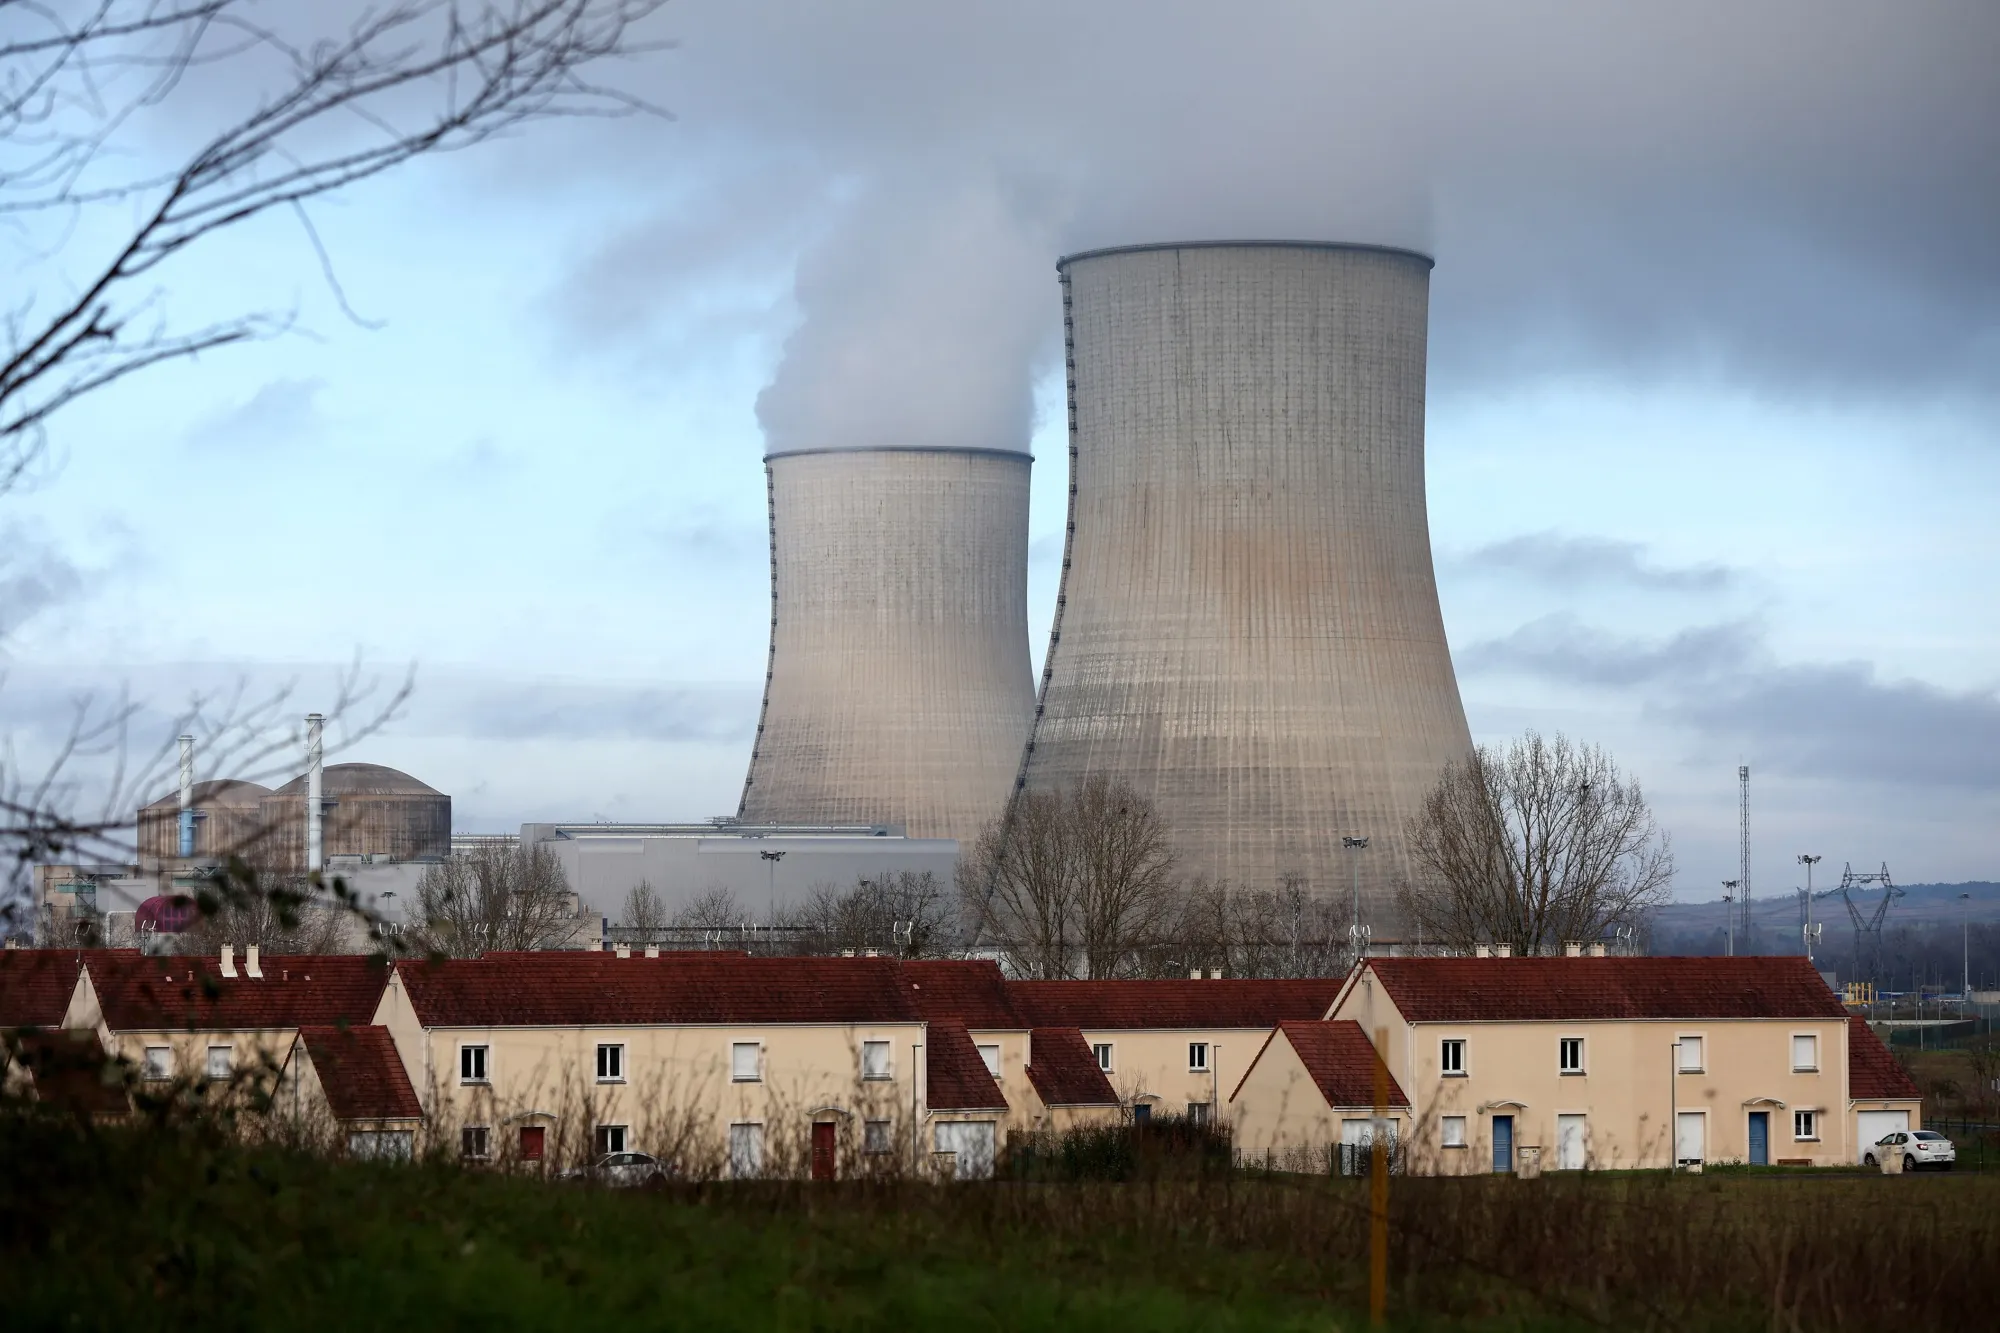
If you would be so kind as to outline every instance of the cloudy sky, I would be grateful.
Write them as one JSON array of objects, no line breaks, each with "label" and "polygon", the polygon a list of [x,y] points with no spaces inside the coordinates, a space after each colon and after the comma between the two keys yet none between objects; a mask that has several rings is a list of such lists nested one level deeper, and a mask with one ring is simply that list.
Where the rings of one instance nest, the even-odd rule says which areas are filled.
[{"label": "cloudy sky", "polygon": [[[1294,3],[678,0],[656,23],[675,45],[616,74],[674,117],[558,124],[369,184],[312,213],[354,318],[345,316],[297,222],[273,217],[165,271],[161,302],[174,319],[262,307],[297,312],[293,333],[130,381],[57,419],[55,467],[32,492],[0,502],[5,729],[32,755],[77,690],[130,685],[156,723],[193,689],[297,678],[302,712],[356,653],[391,678],[415,663],[418,690],[399,721],[355,756],[406,768],[453,795],[461,828],[505,829],[531,818],[692,819],[735,809],[766,653],[765,448],[910,443],[1029,449],[1037,456],[1031,601],[1037,661],[1053,606],[1064,488],[1056,256],[1084,246],[1179,239],[1294,237],[1401,243],[1435,254],[1428,433],[1432,533],[1447,624],[1475,736],[1498,741],[1531,726],[1605,743],[1647,787],[1680,852],[1682,897],[1712,897],[1735,870],[1736,765],[1751,765],[1759,889],[1790,888],[1796,852],[1890,866],[1901,881],[2000,878],[2000,19],[1992,0]],[[34,270],[12,253],[5,266],[57,286],[97,237],[87,228]],[[173,141],[159,122],[131,129],[134,161]]]}]

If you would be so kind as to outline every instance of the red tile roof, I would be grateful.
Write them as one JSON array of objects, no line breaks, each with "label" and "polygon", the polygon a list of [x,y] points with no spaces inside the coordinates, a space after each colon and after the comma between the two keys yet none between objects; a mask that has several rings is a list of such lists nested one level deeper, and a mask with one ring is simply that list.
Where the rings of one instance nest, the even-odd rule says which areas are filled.
[{"label": "red tile roof", "polygon": [[261,959],[261,979],[248,977],[242,957],[237,958],[237,977],[222,977],[216,956],[149,956],[132,954],[115,956],[94,955],[84,960],[107,1026],[115,1031],[238,1031],[295,1029],[307,1025],[363,1025],[372,1021],[389,973],[385,959],[362,955],[279,955]]},{"label": "red tile roof", "polygon": [[1861,1016],[1849,1016],[1849,1098],[1858,1100],[1887,1099],[1918,1099],[1922,1093],[1902,1065]]},{"label": "red tile roof", "polygon": [[1036,1027],[1073,1027],[1086,1030],[1205,1029],[1269,1029],[1288,1019],[1317,1019],[1325,1017],[1343,982],[1338,978],[1302,980],[1219,979],[1209,980],[1014,981],[1008,984],[1014,1007]]},{"label": "red tile roof", "polygon": [[926,1100],[931,1110],[1006,1110],[1008,1102],[986,1067],[964,1024],[951,1019],[934,1019],[929,1022],[926,1040]]},{"label": "red tile roof", "polygon": [[688,953],[652,959],[594,952],[490,953],[477,959],[405,960],[396,966],[419,1021],[426,1027],[510,1027],[587,1025],[796,1023],[801,1024],[914,1023],[920,1020],[894,958],[755,958],[715,953]]},{"label": "red tile roof", "polygon": [[132,1109],[125,1071],[110,1060],[94,1032],[41,1030],[22,1034],[17,1040],[16,1055],[31,1077],[36,1099],[40,1104],[86,1116],[120,1115]]},{"label": "red tile roof", "polygon": [[308,1026],[300,1029],[299,1038],[309,1056],[334,1116],[341,1121],[421,1118],[423,1111],[387,1029],[379,1026]]},{"label": "red tile roof", "polygon": [[1012,1003],[1008,985],[997,963],[990,960],[913,960],[902,962],[901,970],[917,1013],[926,1018],[957,1018],[973,1031],[1024,1030],[1030,1027]]},{"label": "red tile roof", "polygon": [[1098,1063],[1094,1053],[1078,1028],[1034,1028],[1030,1034],[1030,1061],[1027,1067],[1028,1077],[1045,1105],[1052,1107],[1118,1105],[1119,1097]]},{"label": "red tile roof", "polygon": [[28,1027],[60,1027],[65,1016],[83,963],[91,958],[122,956],[138,957],[137,950],[11,949],[0,950],[0,1029]]},{"label": "red tile roof", "polygon": [[1453,1022],[1625,1019],[1844,1018],[1847,1012],[1808,960],[1801,956],[1679,957],[1376,958],[1367,962],[1406,1021]]},{"label": "red tile roof", "polygon": [[[1373,1107],[1375,1051],[1364,1030],[1355,1021],[1336,1021],[1289,1021],[1279,1025],[1251,1065],[1253,1069],[1281,1034],[1295,1052],[1329,1106],[1343,1108]],[[1410,1102],[1391,1072],[1387,1080],[1387,1106],[1408,1109]]]}]

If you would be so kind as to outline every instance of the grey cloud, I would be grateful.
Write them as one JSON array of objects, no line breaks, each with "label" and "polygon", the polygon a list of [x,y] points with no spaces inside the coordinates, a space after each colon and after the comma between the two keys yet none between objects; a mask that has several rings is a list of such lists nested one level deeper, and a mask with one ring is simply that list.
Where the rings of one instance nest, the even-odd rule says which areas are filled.
[{"label": "grey cloud", "polygon": [[558,680],[529,681],[451,677],[431,680],[411,706],[406,733],[418,736],[453,736],[506,741],[558,740],[572,742],[609,739],[666,742],[745,743],[754,732],[761,695],[753,685],[726,684],[647,687]]},{"label": "grey cloud", "polygon": [[[2000,376],[2000,174],[2000,80],[1991,76],[2000,9],[1964,0],[1693,0],[1591,7],[1543,0],[1406,5],[1249,3],[1221,8],[1188,0],[953,6],[898,0],[802,7],[771,0],[685,0],[664,17],[682,48],[658,69],[657,93],[681,118],[673,135],[618,126],[564,168],[631,173],[633,157],[707,179],[732,155],[797,164],[792,199],[827,224],[799,276],[800,328],[762,408],[773,442],[791,448],[816,435],[842,443],[1018,432],[1014,380],[1056,334],[1060,304],[1048,261],[1061,251],[1104,243],[1265,235],[1346,238],[1413,244],[1436,252],[1433,384],[1445,394],[1542,374],[1661,380],[1700,374],[1779,396],[1971,395],[1990,407]],[[767,254],[769,201],[725,188],[717,207]],[[966,182],[991,182],[987,212],[967,226]],[[845,182],[863,202],[843,218],[828,202]],[[727,252],[731,222],[702,231]]]},{"label": "grey cloud", "polygon": [[1531,675],[1559,683],[1629,693],[1657,720],[1690,731],[1710,745],[1730,745],[1777,771],[1806,778],[1970,789],[2000,796],[2000,693],[1988,690],[1953,692],[1916,680],[1886,681],[1866,662],[1782,664],[1774,661],[1763,632],[1747,621],[1694,627],[1659,640],[1620,638],[1559,615],[1528,623],[1508,636],[1473,645],[1455,658],[1467,675],[1510,672]]},{"label": "grey cloud", "polygon": [[318,438],[325,426],[316,400],[325,383],[319,379],[280,378],[261,386],[249,400],[204,419],[189,430],[185,441],[190,448],[207,451],[247,451],[305,443]]},{"label": "grey cloud", "polygon": [[39,612],[77,600],[85,594],[88,584],[87,576],[56,547],[21,525],[12,525],[0,533],[0,642]]},{"label": "grey cloud", "polygon": [[1724,565],[1664,566],[1648,560],[1643,544],[1596,537],[1566,537],[1551,531],[1517,536],[1484,546],[1451,559],[1452,566],[1472,572],[1503,571],[1559,588],[1573,589],[1596,584],[1613,584],[1646,590],[1669,592],[1719,592],[1739,582],[1740,572]]}]

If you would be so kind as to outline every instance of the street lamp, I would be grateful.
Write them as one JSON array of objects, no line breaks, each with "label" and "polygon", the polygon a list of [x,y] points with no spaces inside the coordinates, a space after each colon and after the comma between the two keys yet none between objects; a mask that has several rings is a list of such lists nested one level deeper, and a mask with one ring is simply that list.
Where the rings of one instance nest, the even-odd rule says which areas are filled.
[{"label": "street lamp", "polygon": [[[1362,948],[1361,903],[1359,892],[1359,857],[1354,858],[1353,889],[1353,923],[1351,929],[1352,942],[1358,962]],[[1368,836],[1342,836],[1342,848],[1358,853],[1369,845]]]},{"label": "street lamp", "polygon": [[1726,880],[1721,882],[1726,891],[1722,901],[1725,905],[1727,953],[1733,957],[1733,932],[1734,916],[1733,911],[1734,891],[1740,886],[1740,880]]},{"label": "street lamp", "polygon": [[775,890],[775,872],[778,864],[787,853],[782,851],[759,850],[760,858],[766,862],[769,868],[769,909],[773,920],[776,915]]},{"label": "street lamp", "polygon": [[1812,954],[1812,937],[1810,923],[1810,904],[1812,900],[1812,880],[1813,866],[1824,858],[1818,855],[1800,854],[1795,860],[1806,868],[1807,883],[1801,902],[1801,932],[1806,954],[1810,960]]}]

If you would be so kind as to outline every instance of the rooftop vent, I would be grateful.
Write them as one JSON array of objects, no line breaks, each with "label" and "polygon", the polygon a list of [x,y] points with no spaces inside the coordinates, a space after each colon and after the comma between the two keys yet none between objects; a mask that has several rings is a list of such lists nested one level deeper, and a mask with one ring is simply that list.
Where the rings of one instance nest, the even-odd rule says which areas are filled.
[{"label": "rooftop vent", "polygon": [[1607,953],[1606,946],[1601,942],[1593,942],[1588,947],[1587,953],[1591,957],[1605,957]]},{"label": "rooftop vent", "polygon": [[660,955],[660,948],[656,945],[646,945],[644,952],[644,957],[651,959],[657,959]]},{"label": "rooftop vent", "polygon": [[1209,978],[1218,980],[1223,978],[1223,969],[1219,967],[1209,969]]},{"label": "rooftop vent", "polygon": [[1478,944],[1475,948],[1475,956],[1479,958],[1489,958],[1492,954],[1492,950],[1487,944]]},{"label": "rooftop vent", "polygon": [[233,945],[225,943],[221,946],[220,957],[220,973],[225,978],[234,979],[238,977],[238,973],[235,963]]},{"label": "rooftop vent", "polygon": [[1564,950],[1566,957],[1573,958],[1582,956],[1582,945],[1578,942],[1565,942]]},{"label": "rooftop vent", "polygon": [[1512,951],[1510,943],[1499,943],[1494,946],[1495,956],[1499,958],[1507,958],[1511,957]]},{"label": "rooftop vent", "polygon": [[627,959],[632,955],[629,946],[623,945],[617,945],[615,948],[615,956],[621,959]]},{"label": "rooftop vent", "polygon": [[252,944],[246,947],[245,955],[244,976],[253,979],[263,979],[260,963],[260,950],[258,945]]}]

